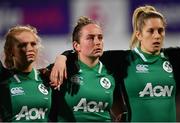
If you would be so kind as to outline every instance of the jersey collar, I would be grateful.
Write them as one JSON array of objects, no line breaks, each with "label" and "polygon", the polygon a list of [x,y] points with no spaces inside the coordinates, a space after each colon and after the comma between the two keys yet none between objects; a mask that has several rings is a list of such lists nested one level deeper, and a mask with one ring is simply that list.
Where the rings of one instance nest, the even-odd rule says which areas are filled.
[{"label": "jersey collar", "polygon": [[28,74],[24,74],[21,72],[16,73],[18,74],[14,74],[13,78],[14,76],[14,78],[18,83],[23,82],[20,80],[24,80],[31,79],[37,81],[39,81],[38,76],[38,71],[37,70],[33,68],[31,72]]},{"label": "jersey collar", "polygon": [[[133,50],[135,53],[139,55],[144,62],[153,62],[157,59],[154,57],[158,57],[156,58],[160,57],[164,59],[167,59],[162,51],[161,50],[160,55],[157,55],[153,57],[156,59],[150,60],[148,59],[146,55],[145,57],[145,52],[143,55],[143,53],[140,49],[140,48],[135,47]],[[153,56],[151,54],[148,56]]]},{"label": "jersey collar", "polygon": [[[95,65],[95,66],[91,68],[79,60],[79,65],[84,68],[87,69],[92,69],[98,72],[98,74],[101,74],[102,72],[103,65],[101,61],[99,61],[99,63]],[[83,70],[80,68],[79,73],[82,73]]]}]

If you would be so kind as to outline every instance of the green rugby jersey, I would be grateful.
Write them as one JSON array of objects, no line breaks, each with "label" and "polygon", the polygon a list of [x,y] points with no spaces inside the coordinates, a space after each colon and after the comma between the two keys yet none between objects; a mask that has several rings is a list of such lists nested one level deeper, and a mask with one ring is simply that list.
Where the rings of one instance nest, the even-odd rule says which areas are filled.
[{"label": "green rugby jersey", "polygon": [[10,110],[5,108],[8,108],[2,105],[0,113],[5,121],[20,122],[27,122],[37,121],[35,122],[42,121],[47,122],[48,120],[48,116],[50,108],[51,102],[51,90],[43,85],[43,83],[39,75],[38,70],[37,72],[34,68],[30,73],[26,73],[18,72],[6,80],[8,83],[10,98],[8,101],[10,101],[11,107],[10,105],[12,111],[8,111]]},{"label": "green rugby jersey", "polygon": [[[58,121],[71,121],[66,116],[71,114],[71,113],[67,113],[65,114],[63,113],[67,112],[69,108],[72,113],[72,117],[74,117],[74,121],[84,121],[89,122],[94,121],[98,122],[99,121],[111,121],[111,117],[109,112],[113,102],[113,94],[115,86],[115,81],[112,75],[110,75],[102,64],[101,62],[100,62],[92,68],[89,67],[85,64],[80,61],[78,61],[80,68],[79,73],[71,77],[69,82],[66,83],[64,87],[66,89],[63,89],[63,86],[60,90],[60,93],[64,93],[64,99],[59,100],[61,101],[59,106],[60,106],[59,110],[62,110],[59,112],[63,112],[58,116]],[[72,94],[73,86],[76,88],[74,94]],[[67,104],[67,106],[62,106],[62,104]],[[63,100],[66,102],[62,103]],[[68,107],[63,109],[63,107]],[[70,93],[68,93],[70,89]]]},{"label": "green rugby jersey", "polygon": [[130,105],[131,109],[131,121],[133,122],[137,122],[141,121],[146,122],[151,122],[155,121],[168,122],[176,121],[176,111],[175,94],[176,90],[175,81],[173,77],[173,72],[172,67],[168,60],[163,54],[162,51],[160,55],[153,55],[145,53],[140,50],[140,48],[135,48],[132,52],[131,56],[129,58],[131,64],[128,68],[128,75],[125,79],[125,87],[127,92]]}]

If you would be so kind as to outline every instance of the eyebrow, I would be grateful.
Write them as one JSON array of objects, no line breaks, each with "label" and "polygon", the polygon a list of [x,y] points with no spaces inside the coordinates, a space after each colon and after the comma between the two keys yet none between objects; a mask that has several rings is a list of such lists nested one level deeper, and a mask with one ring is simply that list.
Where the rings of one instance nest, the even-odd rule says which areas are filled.
[{"label": "eyebrow", "polygon": [[97,36],[95,35],[99,36],[103,36],[103,34],[89,34],[86,36]]}]

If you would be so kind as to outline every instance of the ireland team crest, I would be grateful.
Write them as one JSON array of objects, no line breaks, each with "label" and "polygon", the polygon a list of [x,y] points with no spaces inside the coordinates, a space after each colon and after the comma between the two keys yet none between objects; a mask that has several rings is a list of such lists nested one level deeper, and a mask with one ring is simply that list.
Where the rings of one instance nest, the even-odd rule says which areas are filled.
[{"label": "ireland team crest", "polygon": [[43,84],[39,84],[38,87],[39,91],[45,95],[49,94],[48,93],[48,90],[46,88]]},{"label": "ireland team crest", "polygon": [[173,71],[172,66],[169,62],[170,61],[165,61],[163,64],[163,68],[166,72],[171,73]]},{"label": "ireland team crest", "polygon": [[111,87],[111,83],[109,79],[105,77],[102,77],[100,80],[100,82],[101,86],[105,88],[105,89],[109,89]]},{"label": "ireland team crest", "polygon": [[83,77],[77,75],[73,75],[70,79],[70,81],[79,85],[83,85]]}]

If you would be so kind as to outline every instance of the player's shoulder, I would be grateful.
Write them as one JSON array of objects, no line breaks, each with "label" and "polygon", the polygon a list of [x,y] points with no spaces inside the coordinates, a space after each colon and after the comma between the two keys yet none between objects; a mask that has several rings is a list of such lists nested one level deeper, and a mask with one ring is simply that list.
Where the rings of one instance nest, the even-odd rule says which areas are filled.
[{"label": "player's shoulder", "polygon": [[174,56],[179,55],[180,55],[180,47],[171,47],[167,48],[164,48],[162,49],[165,54],[166,55],[171,56],[172,55],[176,55]]},{"label": "player's shoulder", "polygon": [[171,60],[174,62],[178,61],[180,56],[180,47],[168,47],[170,48],[165,48],[161,50],[165,53],[163,54],[168,57],[170,61]]},{"label": "player's shoulder", "polygon": [[8,81],[4,81],[9,79],[9,78],[13,76],[13,71],[7,69],[3,66],[1,62],[0,63],[0,83],[1,85],[6,83]]}]

